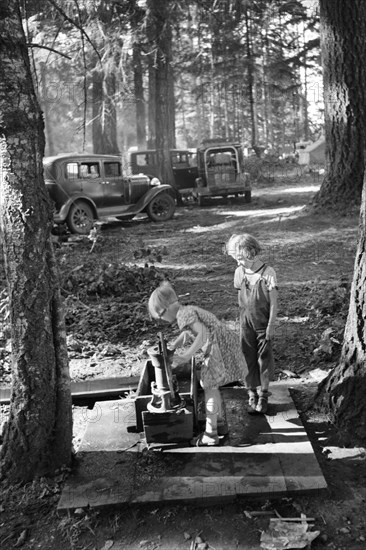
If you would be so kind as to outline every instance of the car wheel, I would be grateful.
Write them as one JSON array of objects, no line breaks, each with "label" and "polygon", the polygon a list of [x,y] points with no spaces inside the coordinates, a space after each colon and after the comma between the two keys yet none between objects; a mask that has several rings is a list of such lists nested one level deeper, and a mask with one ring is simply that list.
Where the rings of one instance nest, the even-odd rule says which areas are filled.
[{"label": "car wheel", "polygon": [[174,215],[175,209],[175,200],[170,194],[166,193],[160,193],[154,197],[146,207],[146,211],[148,215],[151,220],[156,222],[169,220]]},{"label": "car wheel", "polygon": [[251,201],[251,191],[245,191],[244,198],[245,196],[245,201],[246,203],[250,203]]},{"label": "car wheel", "polygon": [[94,219],[94,214],[93,210],[90,205],[83,201],[79,201],[72,204],[69,211],[67,219],[67,225],[71,233],[77,234],[84,235],[89,233],[93,227]]}]

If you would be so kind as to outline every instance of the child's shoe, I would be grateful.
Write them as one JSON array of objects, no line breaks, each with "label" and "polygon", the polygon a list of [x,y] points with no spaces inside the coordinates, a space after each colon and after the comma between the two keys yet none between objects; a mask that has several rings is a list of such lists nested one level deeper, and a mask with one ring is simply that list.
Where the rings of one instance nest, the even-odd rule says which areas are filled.
[{"label": "child's shoe", "polygon": [[248,402],[249,408],[255,411],[257,410],[256,408],[257,406],[259,397],[256,389],[249,389],[248,392],[249,399]]},{"label": "child's shoe", "polygon": [[256,406],[256,411],[263,414],[267,412],[268,406],[268,391],[264,390],[259,390],[258,402]]},{"label": "child's shoe", "polygon": [[190,444],[193,446],[201,447],[202,446],[215,446],[219,445],[219,438],[217,433],[215,434],[209,434],[206,432],[204,432],[197,437],[196,437],[191,440]]}]

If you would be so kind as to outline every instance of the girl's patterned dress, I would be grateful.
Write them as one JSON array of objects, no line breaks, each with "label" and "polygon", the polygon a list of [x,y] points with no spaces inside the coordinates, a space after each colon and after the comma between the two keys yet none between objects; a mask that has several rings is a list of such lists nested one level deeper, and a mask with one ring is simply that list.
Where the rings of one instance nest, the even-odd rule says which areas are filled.
[{"label": "girl's patterned dress", "polygon": [[241,348],[239,336],[216,318],[214,314],[195,306],[181,306],[177,314],[177,322],[180,330],[189,330],[193,333],[191,326],[197,321],[203,324],[206,328],[209,334],[208,339],[202,349],[205,358],[200,377],[201,386],[205,389],[212,389],[230,383],[237,381],[245,382],[248,372],[247,365]]}]

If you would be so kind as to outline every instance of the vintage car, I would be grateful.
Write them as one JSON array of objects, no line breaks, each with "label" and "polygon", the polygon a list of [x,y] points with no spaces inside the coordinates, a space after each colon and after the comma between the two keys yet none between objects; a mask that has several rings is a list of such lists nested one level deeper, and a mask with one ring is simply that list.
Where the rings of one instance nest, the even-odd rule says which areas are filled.
[{"label": "vintage car", "polygon": [[101,218],[112,217],[120,219],[132,219],[137,213],[146,213],[151,220],[156,222],[169,220],[174,214],[176,205],[174,191],[170,185],[162,185],[157,178],[150,178],[143,174],[127,177],[123,177],[121,157],[112,155],[78,154],[63,154],[56,156],[44,158],[44,172],[45,182],[54,207],[54,220],[56,224],[66,223],[71,233],[88,234],[93,226],[94,220]]},{"label": "vintage car", "polygon": [[249,174],[244,171],[244,158],[242,146],[238,143],[207,140],[201,144],[197,151],[198,176],[193,194],[197,200],[199,205],[202,205],[206,197],[226,197],[230,195],[236,196],[244,195],[246,203],[251,201],[251,184]]},{"label": "vintage car", "polygon": [[[198,176],[197,165],[197,151],[194,149],[170,149],[171,162],[174,178],[174,182],[165,182],[171,184],[175,189],[177,193],[177,198],[186,196],[191,194],[195,186],[195,181]],[[143,173],[151,177],[159,177],[159,170],[158,159],[156,150],[143,150],[135,151],[130,154],[130,160],[131,170],[133,174]]]}]

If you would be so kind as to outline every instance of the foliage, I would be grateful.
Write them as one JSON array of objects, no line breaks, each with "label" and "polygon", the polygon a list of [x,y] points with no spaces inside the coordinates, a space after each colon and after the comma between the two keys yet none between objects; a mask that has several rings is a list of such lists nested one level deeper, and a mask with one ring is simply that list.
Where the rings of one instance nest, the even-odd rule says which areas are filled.
[{"label": "foliage", "polygon": [[[251,141],[251,112],[249,106],[248,76],[252,73],[255,80],[256,117],[259,131],[258,138],[260,144],[274,149],[319,133],[319,125],[308,111],[308,94],[315,95],[317,90],[306,91],[302,84],[305,74],[319,78],[319,42],[316,16],[307,12],[299,0],[287,1],[254,0],[249,4],[243,0],[228,2],[208,2],[185,0],[183,3],[170,2],[170,15],[173,33],[173,52],[172,66],[175,81],[176,131],[177,145],[195,147],[202,138],[217,136],[236,138],[249,145]],[[30,1],[28,11],[24,13],[29,41],[42,47],[31,49],[39,95],[45,112],[48,153],[91,148],[91,127],[95,120],[93,92],[93,75],[101,72],[105,97],[105,109],[109,109],[107,100],[112,98],[123,124],[117,124],[117,137],[120,149],[122,142],[126,146],[136,145],[134,78],[133,43],[138,44],[142,52],[143,80],[145,103],[149,102],[149,85],[148,70],[154,48],[150,42],[146,3],[137,1],[104,3],[100,2],[63,0],[46,3],[38,9]],[[115,92],[108,90],[108,75],[117,76]],[[250,42],[251,56],[247,49]]]}]

